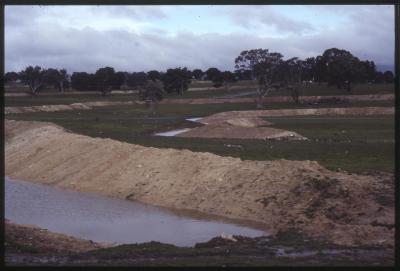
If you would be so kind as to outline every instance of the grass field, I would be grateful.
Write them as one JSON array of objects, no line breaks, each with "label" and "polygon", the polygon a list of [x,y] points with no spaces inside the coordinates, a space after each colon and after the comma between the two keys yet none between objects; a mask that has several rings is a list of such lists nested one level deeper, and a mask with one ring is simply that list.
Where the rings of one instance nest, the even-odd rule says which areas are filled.
[{"label": "grass field", "polygon": [[[50,95],[56,91],[50,91],[48,96],[39,96],[33,97],[29,96],[25,97],[13,97],[9,96],[5,97],[5,106],[23,106],[47,104],[66,104],[70,103],[103,100],[123,101],[130,100],[134,100],[138,99],[138,94],[115,94],[105,97],[101,96],[100,92],[94,92],[94,94],[69,94],[67,91],[65,95]],[[379,94],[394,94],[394,84],[383,84],[371,85],[369,84],[355,85],[351,92],[333,87],[329,87],[324,84],[308,84],[303,86],[302,91],[302,96],[316,96],[339,95],[356,95]],[[206,90],[201,90],[191,91],[190,89],[182,95],[177,95],[176,93],[166,94],[165,98],[181,99],[204,98],[217,98],[229,95],[248,94],[241,97],[254,97],[254,82],[243,81],[228,85],[236,87],[232,89],[223,87]],[[284,89],[276,91],[272,91],[268,96],[290,96],[290,92]],[[195,87],[210,87],[208,83],[196,83]],[[6,88],[6,92],[19,92],[17,91],[12,91],[12,88]]]},{"label": "grass field", "polygon": [[[185,118],[206,116],[215,113],[233,110],[254,110],[254,104],[212,104],[210,105],[160,105],[157,114],[151,115],[147,109],[140,105],[106,107],[87,110],[31,113],[8,115],[7,118],[18,120],[26,120],[49,121],[60,125],[71,131],[89,136],[110,138],[140,145],[166,148],[189,149],[195,151],[210,152],[224,156],[229,156],[252,160],[270,160],[279,159],[302,160],[317,160],[323,165],[331,169],[342,169],[351,172],[379,171],[394,172],[394,116],[366,116],[314,117],[266,118],[274,123],[274,127],[294,131],[308,137],[310,141],[285,142],[243,139],[213,139],[166,137],[151,136],[156,132],[188,127],[199,125],[185,120]],[[241,145],[241,148],[228,147],[227,145]]]}]

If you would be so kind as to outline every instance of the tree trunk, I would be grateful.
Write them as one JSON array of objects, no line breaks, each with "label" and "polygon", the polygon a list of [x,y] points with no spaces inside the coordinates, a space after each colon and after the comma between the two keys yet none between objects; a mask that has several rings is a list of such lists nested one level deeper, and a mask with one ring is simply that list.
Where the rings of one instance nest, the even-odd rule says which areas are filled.
[{"label": "tree trunk", "polygon": [[263,98],[264,94],[263,96],[264,91],[263,86],[259,85],[258,88],[258,95],[256,99],[256,107],[257,109],[261,109],[264,108],[263,102]]}]

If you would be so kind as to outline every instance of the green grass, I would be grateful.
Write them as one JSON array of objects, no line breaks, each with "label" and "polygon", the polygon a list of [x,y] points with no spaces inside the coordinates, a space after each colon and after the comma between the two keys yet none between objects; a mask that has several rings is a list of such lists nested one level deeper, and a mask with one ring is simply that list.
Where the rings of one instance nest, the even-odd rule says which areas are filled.
[{"label": "green grass", "polygon": [[[105,107],[86,110],[51,112],[43,112],[7,115],[7,119],[49,121],[60,125],[74,132],[90,136],[110,138],[140,145],[165,148],[189,149],[193,151],[209,152],[224,156],[238,157],[250,160],[272,160],[279,159],[302,160],[316,160],[330,169],[342,169],[351,172],[379,171],[394,172],[394,116],[340,116],[327,119],[323,117],[312,117],[266,118],[274,123],[273,127],[285,129],[297,132],[311,139],[310,141],[296,141],[290,142],[241,139],[211,139],[168,137],[155,137],[151,135],[155,132],[191,127],[198,125],[183,119],[190,117],[199,117],[230,110],[254,110],[254,104],[209,104],[207,105],[160,105],[157,114],[151,115],[147,109],[140,105]],[[229,145],[240,145],[244,148],[226,147]]]},{"label": "green grass", "polygon": [[[301,89],[301,94],[304,96],[319,96],[342,95],[357,95],[380,94],[394,94],[394,84],[360,84],[354,85],[352,90],[350,93],[344,89],[339,89],[333,86],[330,87],[325,84],[313,83],[315,84],[305,84]],[[176,98],[209,98],[235,94],[252,91],[254,91],[256,85],[251,82],[245,81],[243,82],[232,83],[228,85],[236,87],[240,86],[242,88],[232,89],[223,87],[210,89],[211,90],[193,91],[188,90],[184,95],[180,96],[172,93],[170,96]],[[289,96],[291,95],[289,91],[285,89],[273,91],[268,96]],[[245,97],[255,97],[255,94],[250,94]]]},{"label": "green grass", "polygon": [[[60,104],[67,104],[79,102],[98,101],[108,100],[113,101],[120,101],[137,100],[138,98],[137,94],[115,94],[105,97],[101,96],[99,91],[92,94],[68,94],[67,91],[65,95],[61,95],[57,94],[53,95],[39,96],[5,97],[5,106],[22,106]],[[326,84],[308,84],[303,87],[302,94],[304,96],[346,95],[377,94],[394,94],[394,84],[388,84],[368,85],[370,84],[355,85],[351,93],[335,87],[327,87]],[[248,86],[253,86],[247,81],[242,82],[238,82],[234,84],[230,84],[230,86],[242,86],[242,88],[236,89],[231,89],[223,87],[215,89],[196,91],[191,91],[190,89],[182,95],[177,95],[176,93],[166,94],[165,99],[180,99],[211,98],[221,97],[228,95],[244,93],[254,90],[254,86],[249,88]],[[269,96],[290,96],[290,92],[283,90],[274,91],[269,94]],[[254,94],[250,94],[243,97],[254,97]]]}]

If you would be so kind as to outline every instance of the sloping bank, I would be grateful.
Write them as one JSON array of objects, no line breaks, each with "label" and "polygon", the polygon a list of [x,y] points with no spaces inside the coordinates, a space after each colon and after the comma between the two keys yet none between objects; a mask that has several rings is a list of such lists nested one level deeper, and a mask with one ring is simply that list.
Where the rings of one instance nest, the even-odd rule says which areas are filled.
[{"label": "sloping bank", "polygon": [[266,161],[244,161],[238,158],[223,157],[208,153],[193,152],[186,150],[160,149],[140,146],[107,139],[93,138],[66,132],[63,128],[49,123],[14,121],[5,120],[5,172],[7,176],[79,191],[88,191],[119,198],[133,199],[152,204],[169,207],[191,209],[232,218],[246,219],[263,223],[266,229],[273,233],[290,228],[295,228],[307,234],[324,237],[338,244],[353,245],[378,245],[393,246],[394,233],[393,180],[330,171],[312,161],[290,161],[286,160]]}]

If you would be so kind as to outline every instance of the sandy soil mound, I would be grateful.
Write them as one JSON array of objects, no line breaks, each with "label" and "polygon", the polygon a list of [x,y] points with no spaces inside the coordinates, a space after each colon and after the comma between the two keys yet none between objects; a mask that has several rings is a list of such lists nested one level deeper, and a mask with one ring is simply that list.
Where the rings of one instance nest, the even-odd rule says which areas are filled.
[{"label": "sandy soil mound", "polygon": [[122,105],[127,105],[137,103],[132,101],[122,102],[94,101],[96,102],[76,103],[65,105],[45,105],[37,106],[15,107],[5,107],[5,114],[19,113],[36,112],[55,112],[59,111],[78,110],[89,110],[95,107],[109,106]]},{"label": "sandy soil mound", "polygon": [[253,118],[233,118],[229,119],[223,118],[208,118],[202,118],[201,123],[205,124],[204,126],[193,128],[188,131],[175,135],[181,137],[214,138],[234,138],[243,139],[245,138],[250,139],[283,140],[308,140],[304,137],[295,132],[269,127],[264,127],[272,124],[271,122],[263,120],[257,117]]},{"label": "sandy soil mound", "polygon": [[252,127],[265,126],[272,125],[272,123],[268,121],[260,119],[261,118],[235,118],[226,120],[223,121],[233,126],[246,127]]},{"label": "sandy soil mound", "polygon": [[240,125],[233,125],[229,122],[232,120],[228,120],[225,122],[209,124],[199,127],[194,128],[186,132],[181,133],[175,136],[182,137],[187,137],[210,138],[236,138],[241,139],[245,138],[258,139],[302,140],[306,140],[308,139],[294,132],[288,131],[286,130],[268,127],[246,126],[249,123],[243,122],[238,122],[234,121],[234,123]]},{"label": "sandy soil mound", "polygon": [[237,219],[246,219],[262,223],[272,234],[292,228],[297,229],[307,234],[326,238],[338,244],[352,245],[356,244],[393,246],[394,234],[394,208],[393,178],[354,175],[329,171],[316,162],[279,160],[275,161],[244,161],[238,158],[223,157],[208,153],[202,153],[183,150],[150,148],[107,139],[95,138],[69,133],[57,126],[39,123],[19,122],[6,120],[5,124],[8,140],[5,145],[5,175],[19,179],[36,182],[79,191],[88,191],[114,197],[137,200],[147,203],[169,207],[190,209]]},{"label": "sandy soil mound", "polygon": [[201,123],[211,123],[222,122],[234,118],[255,118],[265,116],[285,116],[308,115],[369,115],[390,114],[394,114],[394,107],[354,107],[352,108],[322,108],[300,109],[289,109],[267,110],[236,111],[231,111],[218,113],[201,119]]}]

